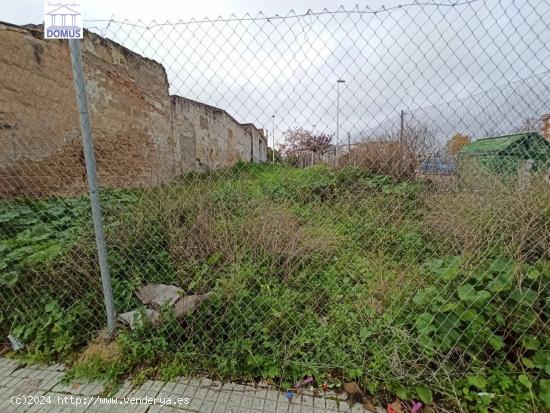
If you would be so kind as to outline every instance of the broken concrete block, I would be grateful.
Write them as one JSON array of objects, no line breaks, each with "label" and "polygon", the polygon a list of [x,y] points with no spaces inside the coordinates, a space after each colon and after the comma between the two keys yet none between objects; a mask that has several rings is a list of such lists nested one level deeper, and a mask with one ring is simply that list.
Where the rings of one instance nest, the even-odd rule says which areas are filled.
[{"label": "broken concrete block", "polygon": [[12,335],[8,335],[8,339],[13,350],[16,351],[20,350],[20,349],[24,348],[24,344],[16,337]]},{"label": "broken concrete block", "polygon": [[125,324],[129,325],[131,329],[141,326],[143,323],[143,317],[145,317],[151,321],[154,324],[158,322],[160,314],[156,311],[151,309],[147,309],[143,310],[135,310],[124,313],[118,315],[117,320]]},{"label": "broken concrete block", "polygon": [[186,296],[177,301],[174,307],[174,313],[176,318],[180,318],[185,315],[190,313],[200,304],[207,299],[213,295],[213,292],[209,292],[205,294],[195,295]]},{"label": "broken concrete block", "polygon": [[176,301],[180,299],[183,292],[180,288],[172,285],[158,284],[147,284],[136,290],[136,295],[143,304],[149,304],[157,309],[166,304],[170,305],[174,305]]},{"label": "broken concrete block", "polygon": [[[184,296],[182,297],[183,290],[173,285],[157,284],[148,284],[136,290],[136,295],[142,303],[151,307],[156,310],[160,310],[161,307],[166,306],[173,308],[175,317],[180,318],[187,314],[191,313],[198,305],[208,298],[213,295],[213,292],[203,294]],[[136,311],[120,315],[119,318],[131,326],[134,321]],[[158,321],[160,314],[155,311],[155,321]],[[154,311],[149,309],[145,311]]]}]

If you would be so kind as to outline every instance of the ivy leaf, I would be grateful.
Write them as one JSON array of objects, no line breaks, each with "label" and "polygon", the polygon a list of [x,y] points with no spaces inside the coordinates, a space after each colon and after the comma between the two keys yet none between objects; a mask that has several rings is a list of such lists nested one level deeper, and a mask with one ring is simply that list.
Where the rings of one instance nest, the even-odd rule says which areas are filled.
[{"label": "ivy leaf", "polygon": [[57,308],[57,303],[54,301],[52,301],[47,304],[46,305],[44,309],[46,313],[50,313],[56,310]]},{"label": "ivy leaf", "polygon": [[479,306],[483,306],[489,302],[493,295],[488,291],[486,290],[482,290],[478,292],[477,293],[475,299],[475,304]]},{"label": "ivy leaf", "polygon": [[18,272],[14,271],[4,273],[0,273],[0,286],[3,286],[12,287],[16,285],[19,279],[20,275]]},{"label": "ivy leaf", "polygon": [[362,327],[360,330],[359,335],[362,340],[365,340],[371,336],[372,334],[371,330],[366,327]]},{"label": "ivy leaf", "polygon": [[25,264],[34,265],[46,262],[52,261],[56,257],[60,255],[63,251],[63,246],[59,244],[53,244],[46,247],[30,255],[23,261]]},{"label": "ivy leaf", "polygon": [[493,334],[492,333],[488,340],[489,343],[493,349],[497,351],[503,348],[504,346],[504,342],[502,338],[500,336]]},{"label": "ivy leaf", "polygon": [[477,282],[479,282],[487,278],[488,278],[488,276],[487,272],[484,271],[478,268],[477,268],[470,273],[470,277],[474,279]]},{"label": "ivy leaf", "polygon": [[497,277],[489,284],[489,290],[493,292],[500,292],[509,291],[512,287],[512,281],[511,277],[505,275],[501,275]]},{"label": "ivy leaf", "polygon": [[504,326],[506,323],[506,321],[501,311],[495,311],[494,315],[494,319],[498,326]]},{"label": "ivy leaf", "polygon": [[539,349],[541,345],[540,340],[535,336],[531,335],[527,335],[523,337],[523,348],[527,349],[528,350],[537,350]]},{"label": "ivy leaf", "polygon": [[413,301],[415,303],[419,305],[425,305],[431,303],[438,294],[438,290],[434,287],[427,287],[419,292],[418,294],[414,296]]},{"label": "ivy leaf", "polygon": [[269,366],[265,371],[266,377],[269,378],[273,379],[281,376],[281,369],[275,366]]},{"label": "ivy leaf", "polygon": [[523,357],[521,360],[524,366],[531,369],[534,368],[535,368],[535,366],[534,362],[530,359],[526,357]]},{"label": "ivy leaf", "polygon": [[469,284],[464,284],[458,288],[458,296],[462,301],[471,302],[475,300],[476,294],[474,287]]},{"label": "ivy leaf", "polygon": [[482,376],[478,375],[474,375],[472,376],[468,376],[467,379],[469,385],[475,387],[480,390],[485,390],[488,383],[487,379],[486,379]]},{"label": "ivy leaf", "polygon": [[546,408],[550,409],[550,380],[545,379],[541,379],[539,382],[539,386],[540,390],[538,396],[539,394],[539,399],[543,401],[546,407]]},{"label": "ivy leaf", "polygon": [[428,404],[432,404],[433,402],[433,396],[431,390],[424,386],[420,385],[415,387],[415,390],[418,397],[423,403]]},{"label": "ivy leaf", "polygon": [[440,276],[443,280],[448,281],[455,279],[459,272],[459,269],[454,267],[446,267],[439,269],[435,273]]},{"label": "ivy leaf", "polygon": [[489,268],[489,271],[496,274],[511,273],[513,269],[513,262],[512,260],[502,259],[495,259],[491,264]]},{"label": "ivy leaf", "polygon": [[421,334],[418,338],[418,343],[422,346],[424,351],[428,354],[433,354],[434,345],[433,341],[429,336]]},{"label": "ivy leaf", "polygon": [[448,312],[456,310],[461,304],[458,302],[449,302],[444,304],[440,307],[440,311],[443,312]]},{"label": "ivy leaf", "polygon": [[541,274],[541,273],[538,269],[534,268],[531,268],[527,273],[527,278],[531,280],[535,280],[539,278]]},{"label": "ivy leaf", "polygon": [[9,222],[13,220],[21,215],[21,213],[17,211],[8,211],[1,214],[0,215],[0,223]]},{"label": "ivy leaf", "polygon": [[522,333],[537,321],[538,317],[537,313],[531,309],[523,309],[522,313],[518,315],[518,321],[513,325],[513,330],[517,332]]},{"label": "ivy leaf", "polygon": [[393,390],[394,390],[395,394],[399,399],[404,400],[409,400],[410,398],[410,396],[408,392],[403,386],[399,385],[398,385],[396,386],[395,386]]},{"label": "ivy leaf", "polygon": [[476,320],[479,315],[479,314],[476,310],[469,308],[462,313],[460,317],[463,320],[467,322],[471,322],[475,320]]},{"label": "ivy leaf", "polygon": [[425,312],[427,313],[422,313],[418,318],[415,323],[415,325],[418,331],[423,334],[428,334],[433,331],[435,330],[435,328],[433,324],[434,318],[432,314]]},{"label": "ivy leaf", "polygon": [[545,365],[549,364],[550,366],[550,353],[545,351],[536,351],[532,359],[533,362],[536,368],[543,369]]},{"label": "ivy leaf", "polygon": [[538,298],[538,294],[530,288],[522,288],[515,291],[511,294],[511,298],[515,300],[519,304],[525,306],[532,307],[536,302]]},{"label": "ivy leaf", "polygon": [[520,374],[518,377],[518,381],[527,388],[530,389],[532,388],[532,383],[527,375],[523,374]]}]

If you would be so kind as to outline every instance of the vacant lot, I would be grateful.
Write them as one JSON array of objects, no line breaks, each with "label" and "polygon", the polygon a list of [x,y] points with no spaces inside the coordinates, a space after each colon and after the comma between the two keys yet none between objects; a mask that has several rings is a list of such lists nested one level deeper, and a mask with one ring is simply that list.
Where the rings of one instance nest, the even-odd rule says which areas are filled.
[{"label": "vacant lot", "polygon": [[489,190],[479,182],[443,189],[432,183],[393,179],[349,167],[336,171],[321,167],[298,169],[279,166],[241,164],[223,171],[189,175],[163,188],[129,191],[106,191],[102,197],[115,302],[118,313],[143,308],[134,291],[148,282],[176,285],[187,294],[214,293],[191,314],[177,320],[166,307],[155,326],[146,322],[134,330],[121,327],[114,343],[87,345],[105,325],[103,301],[87,198],[5,201],[0,204],[0,298],[0,333],[3,339],[9,332],[27,345],[21,356],[31,360],[65,359],[73,363],[73,375],[114,380],[129,375],[139,380],[151,375],[166,378],[190,372],[235,379],[270,379],[286,387],[306,376],[335,387],[352,379],[376,398],[414,398],[475,411],[532,411],[550,408],[550,262],[550,190],[535,178],[530,188],[516,188],[492,183]]}]

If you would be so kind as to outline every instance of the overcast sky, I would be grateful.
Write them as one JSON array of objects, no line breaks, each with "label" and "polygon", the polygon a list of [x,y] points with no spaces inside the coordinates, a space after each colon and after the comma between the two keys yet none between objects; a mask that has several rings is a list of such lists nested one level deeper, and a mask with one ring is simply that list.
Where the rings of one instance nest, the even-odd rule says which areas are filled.
[{"label": "overcast sky", "polygon": [[[345,142],[347,132],[356,139],[381,124],[399,125],[398,113],[402,110],[418,115],[419,108],[430,107],[430,119],[445,135],[463,131],[483,114],[483,130],[511,130],[520,119],[542,115],[548,108],[550,58],[550,3],[546,0],[457,0],[454,7],[422,3],[373,14],[368,10],[395,6],[405,1],[373,0],[356,7],[355,1],[283,0],[184,1],[84,0],[86,27],[118,42],[136,52],[162,63],[167,72],[171,92],[225,109],[240,122],[252,122],[271,131],[272,115],[276,115],[275,134],[278,142],[286,128],[300,126],[335,135],[337,128],[337,78],[345,80],[340,89],[340,141]],[[2,0],[0,20],[21,24],[42,22],[42,0]],[[256,17],[261,10],[265,16],[287,16],[283,19],[247,19],[247,14]],[[153,20],[158,24],[169,20],[180,24],[154,25]],[[206,16],[210,21],[192,22],[193,17],[201,21]],[[128,19],[138,25],[120,23]],[[239,19],[226,20],[234,13]],[[326,8],[336,13],[321,13]],[[522,103],[503,105],[504,101]],[[338,9],[341,3],[347,11]]]}]

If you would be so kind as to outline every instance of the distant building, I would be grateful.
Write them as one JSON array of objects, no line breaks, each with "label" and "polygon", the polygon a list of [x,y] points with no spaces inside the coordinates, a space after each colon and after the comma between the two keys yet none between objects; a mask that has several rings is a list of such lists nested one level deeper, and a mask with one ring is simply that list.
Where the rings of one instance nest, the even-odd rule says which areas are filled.
[{"label": "distant building", "polygon": [[459,153],[459,171],[465,167],[469,161],[474,161],[478,164],[502,176],[509,176],[517,174],[528,160],[532,172],[547,170],[550,166],[550,141],[546,140],[537,132],[526,132],[502,136],[484,138],[474,141],[463,147]]},{"label": "distant building", "polygon": [[546,114],[541,117],[541,126],[540,130],[541,134],[546,140],[550,141],[550,113]]},{"label": "distant building", "polygon": [[456,165],[454,160],[449,158],[441,157],[429,157],[420,162],[419,169],[421,173],[426,174],[434,174],[449,175],[454,173],[456,169]]}]

